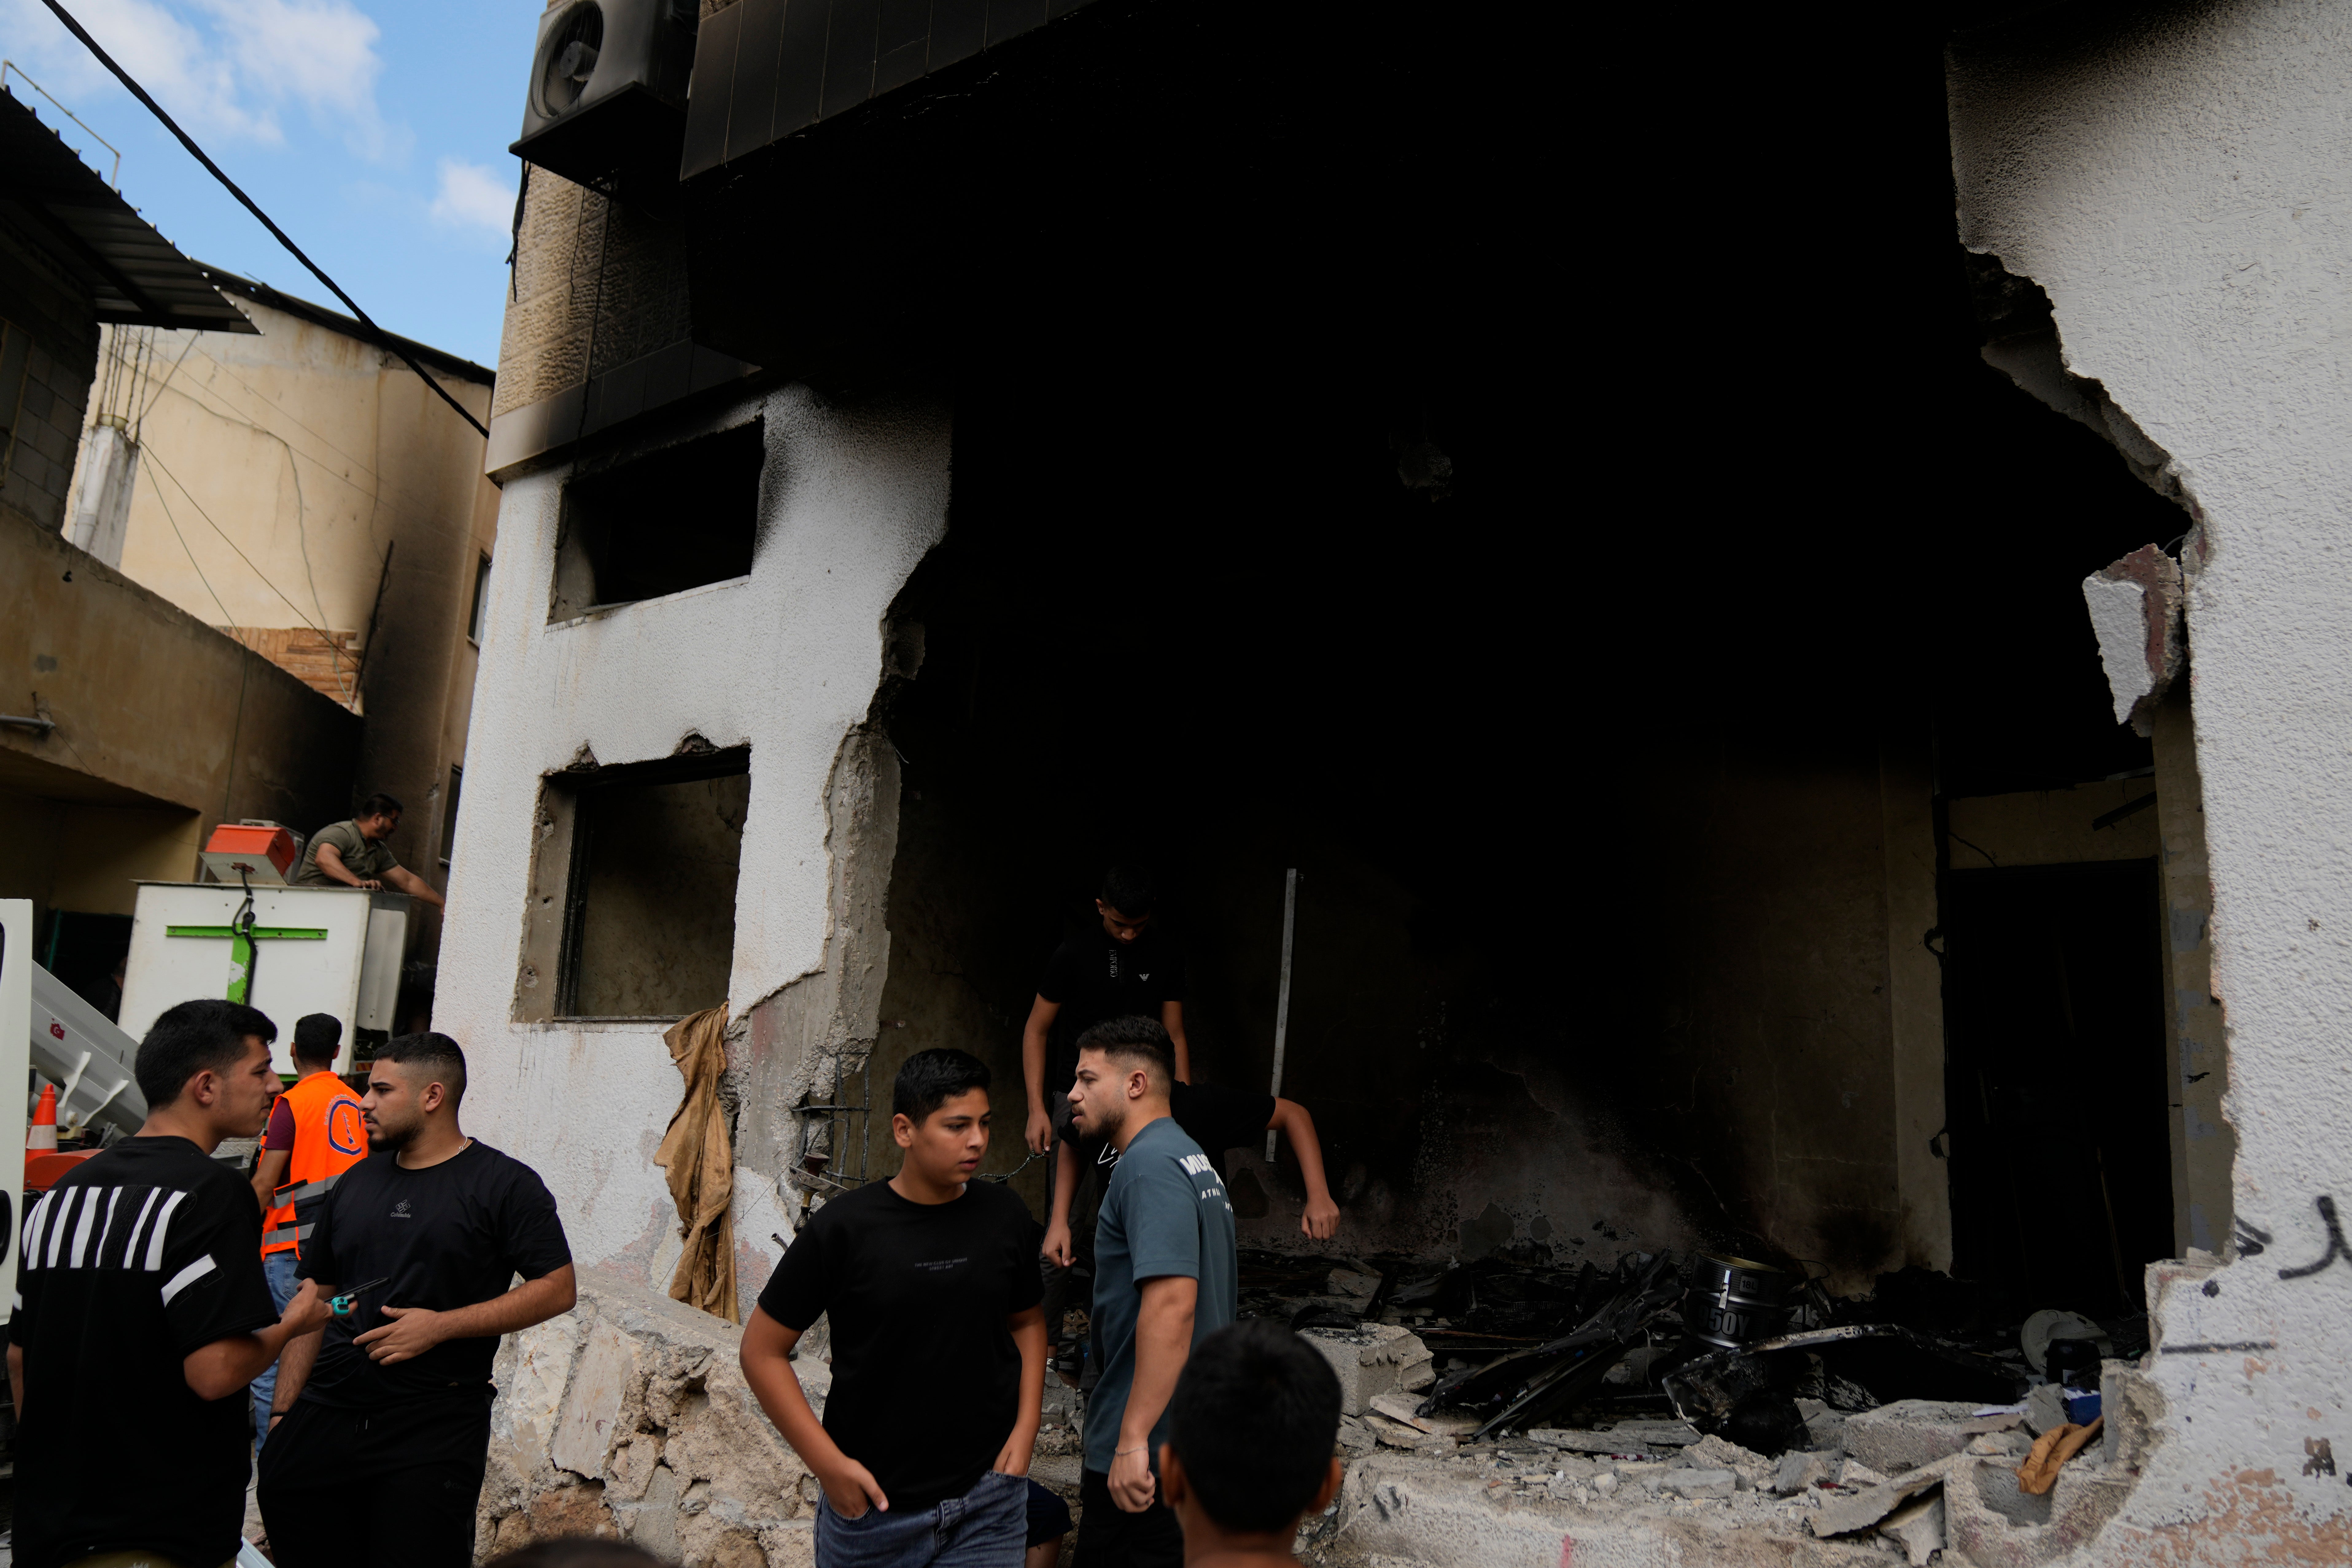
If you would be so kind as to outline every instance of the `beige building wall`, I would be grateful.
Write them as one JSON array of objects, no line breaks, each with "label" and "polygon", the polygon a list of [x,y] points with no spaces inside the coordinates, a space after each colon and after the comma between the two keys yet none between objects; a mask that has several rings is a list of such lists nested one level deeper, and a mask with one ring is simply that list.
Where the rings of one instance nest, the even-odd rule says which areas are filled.
[{"label": "beige building wall", "polygon": [[[482,474],[484,441],[392,353],[362,340],[334,313],[218,274],[225,293],[253,320],[259,335],[107,328],[83,436],[77,516],[93,514],[99,467],[91,453],[108,426],[127,435],[136,449],[127,510],[118,524],[121,573],[198,619],[228,634],[366,720],[352,795],[383,789],[408,807],[393,845],[404,865],[442,888],[452,770],[462,768],[477,654],[470,625],[478,571],[494,549],[498,491]],[[487,422],[493,388],[488,370],[427,351],[421,358],[461,404]],[[415,958],[437,951],[438,921],[428,909],[412,925]],[[89,527],[91,547],[104,554],[106,531]],[[325,819],[287,824],[307,836]]]}]

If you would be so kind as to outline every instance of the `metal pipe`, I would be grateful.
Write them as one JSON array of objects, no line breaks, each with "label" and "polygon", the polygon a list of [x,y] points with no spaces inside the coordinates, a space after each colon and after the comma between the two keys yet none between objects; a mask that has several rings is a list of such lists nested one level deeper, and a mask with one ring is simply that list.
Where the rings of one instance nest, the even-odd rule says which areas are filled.
[{"label": "metal pipe", "polygon": [[[1271,1093],[1278,1098],[1283,1087],[1291,983],[1296,899],[1298,873],[1296,868],[1286,870],[1277,1014],[1275,1031]],[[1270,1129],[1266,1133],[1265,1159],[1270,1165],[1275,1162],[1278,1134]]]},{"label": "metal pipe", "polygon": [[54,720],[42,716],[23,716],[0,714],[0,726],[14,727],[37,731],[45,739],[57,726]]}]

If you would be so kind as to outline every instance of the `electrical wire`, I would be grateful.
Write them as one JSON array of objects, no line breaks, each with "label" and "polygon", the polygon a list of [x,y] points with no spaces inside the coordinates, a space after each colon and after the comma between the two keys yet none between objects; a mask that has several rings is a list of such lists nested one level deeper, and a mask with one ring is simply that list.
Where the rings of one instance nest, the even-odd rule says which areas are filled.
[{"label": "electrical wire", "polygon": [[111,58],[58,0],[44,0],[44,4],[104,66],[172,132],[184,147],[284,246],[287,250],[348,307],[356,320],[376,335],[378,345],[398,356],[444,401],[487,439],[488,432],[483,424],[387,333],[286,234],[194,142],[130,74]]},{"label": "electrical wire", "polygon": [[155,493],[158,504],[165,512],[166,518],[196,574],[219,610],[225,626],[234,624],[235,617],[231,616],[203,572],[176,521],[175,518],[158,489]]},{"label": "electrical wire", "polygon": [[[175,485],[196,511],[229,546],[264,584],[293,611],[305,626],[316,633],[332,647],[337,647],[329,633],[310,621],[284,592],[280,590],[205,510],[185,485],[151,451],[142,452],[142,459],[152,464]],[[228,614],[223,605],[223,615]],[[338,662],[340,662],[340,651],[338,647]],[[215,604],[219,602],[215,594]]]}]

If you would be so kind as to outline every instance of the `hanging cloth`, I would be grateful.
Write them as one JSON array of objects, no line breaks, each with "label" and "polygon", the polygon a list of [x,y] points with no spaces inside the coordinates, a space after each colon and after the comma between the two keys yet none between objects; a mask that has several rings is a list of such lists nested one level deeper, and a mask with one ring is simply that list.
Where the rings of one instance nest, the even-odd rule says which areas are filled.
[{"label": "hanging cloth", "polygon": [[731,1144],[719,1088],[727,1063],[723,1039],[728,1013],[724,1005],[687,1016],[664,1035],[664,1040],[685,1081],[685,1095],[653,1160],[663,1169],[680,1220],[685,1247],[668,1289],[670,1298],[739,1323],[730,1205],[732,1178]]}]

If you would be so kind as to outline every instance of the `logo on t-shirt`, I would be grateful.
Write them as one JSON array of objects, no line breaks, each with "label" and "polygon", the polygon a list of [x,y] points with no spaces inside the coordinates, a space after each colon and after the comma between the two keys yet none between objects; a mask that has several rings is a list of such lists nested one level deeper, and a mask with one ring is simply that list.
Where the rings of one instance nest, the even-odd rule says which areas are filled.
[{"label": "logo on t-shirt", "polygon": [[1179,1165],[1188,1173],[1197,1176],[1210,1172],[1213,1168],[1205,1154],[1197,1153],[1181,1157]]},{"label": "logo on t-shirt", "polygon": [[917,1262],[912,1266],[920,1271],[940,1271],[955,1268],[969,1262],[969,1257],[959,1257],[951,1258]]},{"label": "logo on t-shirt", "polygon": [[412,1217],[409,1200],[402,1199],[395,1204],[391,1213],[391,1217],[406,1219]]}]

